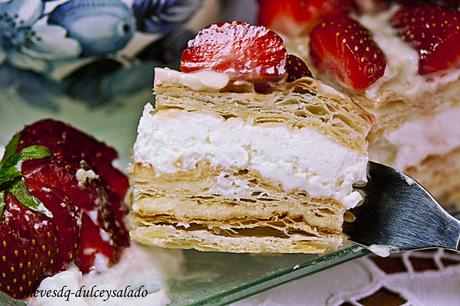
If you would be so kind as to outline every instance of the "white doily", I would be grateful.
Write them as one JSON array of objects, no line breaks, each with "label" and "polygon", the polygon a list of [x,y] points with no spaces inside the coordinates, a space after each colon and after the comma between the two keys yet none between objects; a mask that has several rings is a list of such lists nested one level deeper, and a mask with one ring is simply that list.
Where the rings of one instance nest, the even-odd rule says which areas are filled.
[{"label": "white doily", "polygon": [[437,251],[415,252],[408,252],[401,255],[388,258],[363,258],[304,278],[282,286],[234,304],[238,306],[259,305],[268,306],[281,305],[285,306],[294,305],[376,305],[382,296],[391,301],[391,305],[418,305],[455,306],[460,305],[460,255],[438,250]]}]

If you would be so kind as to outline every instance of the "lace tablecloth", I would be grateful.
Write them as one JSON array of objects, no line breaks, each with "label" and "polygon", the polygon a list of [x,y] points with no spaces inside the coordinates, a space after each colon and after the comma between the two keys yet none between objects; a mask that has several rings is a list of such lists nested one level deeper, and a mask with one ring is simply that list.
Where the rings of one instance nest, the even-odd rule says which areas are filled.
[{"label": "lace tablecloth", "polygon": [[234,304],[238,306],[260,305],[267,306],[281,305],[285,306],[294,305],[338,305],[342,306],[357,305],[379,305],[390,306],[397,305],[456,306],[460,305],[460,255],[441,250],[434,251],[408,252],[400,255],[383,258],[372,256],[356,260],[316,274],[295,281]]}]

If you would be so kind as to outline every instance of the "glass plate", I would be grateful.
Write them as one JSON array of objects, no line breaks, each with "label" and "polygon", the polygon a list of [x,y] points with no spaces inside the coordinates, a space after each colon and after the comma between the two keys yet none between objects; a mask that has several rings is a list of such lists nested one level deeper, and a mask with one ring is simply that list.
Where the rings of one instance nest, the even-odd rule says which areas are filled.
[{"label": "glass plate", "polygon": [[185,251],[184,274],[169,281],[169,296],[172,301],[172,305],[223,305],[234,302],[288,282],[335,266],[339,264],[370,254],[367,250],[359,246],[353,245],[326,255],[310,255],[300,254],[278,255],[257,255],[222,253],[206,253],[194,251]]}]

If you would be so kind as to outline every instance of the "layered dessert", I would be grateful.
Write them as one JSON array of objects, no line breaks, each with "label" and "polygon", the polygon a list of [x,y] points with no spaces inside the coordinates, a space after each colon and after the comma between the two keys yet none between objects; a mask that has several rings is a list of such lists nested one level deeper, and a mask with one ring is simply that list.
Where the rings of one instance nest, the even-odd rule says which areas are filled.
[{"label": "layered dessert", "polygon": [[212,24],[199,32],[195,39],[191,40],[181,56],[181,72],[165,68],[155,68],[155,107],[147,103],[140,120],[130,173],[132,189],[132,239],[144,244],[172,248],[193,248],[204,251],[215,251],[261,253],[321,253],[338,248],[343,242],[342,225],[346,211],[360,203],[362,195],[353,189],[353,185],[365,183],[368,158],[366,137],[371,127],[372,117],[348,97],[319,81],[312,79],[305,63],[297,57],[288,54],[281,38],[270,29],[241,22]]},{"label": "layered dessert", "polygon": [[[403,170],[421,182],[439,200],[447,204],[460,201],[460,182],[458,157],[460,153],[460,143],[459,122],[456,118],[460,111],[460,14],[457,1],[332,1],[282,1],[260,0],[259,23],[272,27],[286,36],[289,42],[289,50],[302,58],[308,63],[313,75],[339,90],[346,93],[377,118],[369,136],[370,147],[369,152],[372,160]],[[289,29],[281,25],[292,24]]]}]

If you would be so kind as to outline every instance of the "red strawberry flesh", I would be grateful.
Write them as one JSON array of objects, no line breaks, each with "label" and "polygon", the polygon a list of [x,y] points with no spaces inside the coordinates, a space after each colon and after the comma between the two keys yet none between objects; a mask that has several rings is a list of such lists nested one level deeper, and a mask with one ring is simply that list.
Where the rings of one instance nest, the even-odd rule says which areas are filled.
[{"label": "red strawberry flesh", "polygon": [[391,21],[401,37],[419,52],[419,73],[423,75],[446,70],[451,68],[455,69],[460,67],[460,11],[456,10],[452,10],[436,6],[421,6],[419,7],[406,7],[402,8],[392,17]]},{"label": "red strawberry flesh", "polygon": [[366,89],[383,75],[386,67],[386,58],[382,51],[373,40],[369,31],[356,21],[347,16],[343,15],[326,20],[313,29],[310,35],[310,54],[313,61],[320,72],[333,76],[346,87],[359,91]]},{"label": "red strawberry flesh", "polygon": [[81,235],[83,239],[80,242],[78,250],[78,254],[76,259],[76,263],[83,272],[88,272],[92,269],[96,259],[96,254],[99,254],[103,256],[108,259],[112,259],[116,257],[115,251],[113,247],[104,240],[100,233],[100,226],[94,223],[87,213],[84,212],[82,220],[82,228]]},{"label": "red strawberry flesh", "polygon": [[181,72],[191,72],[207,70],[221,72],[228,74],[236,79],[253,80],[261,80],[274,81],[282,79],[285,75],[286,71],[285,67],[287,54],[282,38],[274,32],[262,26],[256,26],[243,22],[234,22],[230,23],[219,23],[213,24],[199,32],[196,37],[188,42],[188,47],[183,51],[181,59]]},{"label": "red strawberry flesh", "polygon": [[263,25],[280,33],[293,37],[300,35],[303,32],[307,32],[310,30],[324,18],[332,16],[345,14],[354,5],[353,0],[281,0],[259,0],[258,24]]},{"label": "red strawberry flesh", "polygon": [[88,135],[81,132],[64,123],[52,120],[43,120],[26,127],[21,134],[21,143],[19,149],[32,144],[42,145],[49,148],[54,155],[58,160],[65,161],[79,162],[83,160],[89,164],[99,175],[105,187],[117,193],[120,197],[124,197],[129,185],[127,177],[117,169],[112,166],[112,163],[118,156],[117,152],[112,148]]}]

